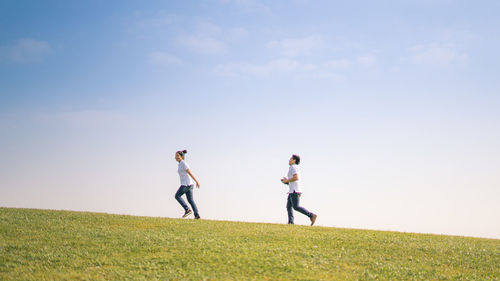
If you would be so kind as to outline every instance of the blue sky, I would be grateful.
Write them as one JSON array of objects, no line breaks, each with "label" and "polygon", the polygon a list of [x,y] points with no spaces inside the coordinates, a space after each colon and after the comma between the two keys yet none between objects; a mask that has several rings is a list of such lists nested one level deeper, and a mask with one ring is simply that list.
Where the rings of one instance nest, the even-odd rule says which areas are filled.
[{"label": "blue sky", "polygon": [[[500,238],[500,83],[498,77],[500,38],[499,2],[493,1],[309,1],[206,0],[202,1],[4,1],[0,2],[0,206],[78,210],[169,217],[178,217],[182,212],[173,197],[179,183],[173,152],[188,149],[187,160],[203,187],[194,194],[203,218],[212,219],[286,223],[286,188],[278,182],[287,171],[287,160],[293,152],[302,156],[303,206],[319,214],[318,225],[329,226],[434,233]],[[299,215],[296,222],[306,224],[308,219]]]}]

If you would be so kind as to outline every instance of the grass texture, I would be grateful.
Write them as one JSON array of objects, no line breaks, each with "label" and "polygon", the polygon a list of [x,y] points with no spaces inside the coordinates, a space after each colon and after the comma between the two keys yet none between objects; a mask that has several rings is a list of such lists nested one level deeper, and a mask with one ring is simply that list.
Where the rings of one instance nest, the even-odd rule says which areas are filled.
[{"label": "grass texture", "polygon": [[79,212],[4,208],[0,208],[0,280],[500,280],[500,240],[447,236],[290,225],[183,219],[154,218]]}]

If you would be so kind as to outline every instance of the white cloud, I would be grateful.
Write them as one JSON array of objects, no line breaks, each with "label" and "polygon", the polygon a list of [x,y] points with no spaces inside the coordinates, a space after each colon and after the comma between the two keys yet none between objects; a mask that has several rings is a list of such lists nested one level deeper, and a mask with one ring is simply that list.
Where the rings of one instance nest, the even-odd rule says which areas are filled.
[{"label": "white cloud", "polygon": [[267,44],[268,48],[277,49],[281,51],[283,55],[288,56],[294,56],[307,55],[312,53],[316,49],[322,48],[324,45],[323,39],[321,37],[313,36],[297,39],[292,39],[276,40],[272,41]]},{"label": "white cloud", "polygon": [[193,51],[200,53],[207,54],[219,54],[225,52],[225,46],[224,42],[215,38],[209,36],[201,35],[191,35],[189,36],[183,36],[178,39],[179,43],[187,47]]},{"label": "white cloud", "polygon": [[[198,19],[188,18],[170,14],[164,11],[160,11],[153,15],[148,15],[138,11],[137,17],[140,18],[131,29],[132,32],[136,32],[143,38],[152,38],[159,45],[165,45],[165,41],[169,43],[174,43],[180,45],[185,49],[203,54],[219,54],[225,52],[226,48],[225,39],[225,30],[216,24],[202,19]],[[171,55],[157,52],[148,55],[148,59],[150,63],[172,64],[181,64],[181,60]]]},{"label": "white cloud", "polygon": [[442,29],[437,32],[440,39],[446,42],[453,42],[463,44],[467,44],[482,39],[480,38],[482,37],[475,33],[468,30],[446,29]]},{"label": "white cloud", "polygon": [[153,38],[159,41],[163,41],[169,33],[177,31],[176,26],[183,26],[185,19],[184,17],[178,15],[170,14],[170,12],[161,10],[153,12],[139,11],[135,11],[135,18],[128,27],[128,31],[135,35],[141,40],[145,38],[149,39]]},{"label": "white cloud", "polygon": [[186,35],[182,35],[176,38],[178,43],[186,47],[190,50],[198,53],[211,55],[224,53],[226,50],[226,45],[225,40],[227,40],[227,35],[224,29],[217,25],[207,21],[197,21],[194,25],[192,31]]},{"label": "white cloud", "polygon": [[226,76],[243,76],[247,75],[254,76],[264,76],[268,75],[289,73],[290,74],[299,74],[303,77],[305,76],[315,78],[327,79],[339,81],[344,80],[349,76],[345,76],[349,70],[355,67],[362,67],[371,66],[377,63],[377,57],[374,55],[366,55],[364,56],[360,56],[355,59],[343,58],[326,61],[318,64],[306,62],[288,58],[272,60],[268,62],[260,64],[244,63],[231,63],[218,65],[214,68],[214,72],[219,75]]},{"label": "white cloud", "polygon": [[417,45],[407,49],[410,54],[410,59],[412,63],[420,65],[438,65],[442,66],[453,65],[465,65],[468,61],[468,57],[466,53],[461,53],[456,50],[452,44],[444,44],[430,43],[432,44],[421,45]]},{"label": "white cloud", "polygon": [[197,23],[195,29],[196,30],[198,34],[202,34],[204,35],[211,36],[220,35],[222,31],[222,28],[217,25],[210,22],[205,21],[201,21]]},{"label": "white cloud", "polygon": [[242,10],[248,13],[256,13],[254,12],[269,14],[272,10],[267,6],[255,0],[220,0],[222,3],[227,4],[231,4],[235,5],[241,9]]},{"label": "white cloud", "polygon": [[216,24],[206,21],[198,21],[195,25],[192,33],[199,37],[207,37],[219,40],[221,42],[225,42],[237,39],[246,38],[248,35],[248,31],[241,27],[232,27],[228,28],[222,27]]},{"label": "white cloud", "polygon": [[34,63],[41,62],[46,56],[52,52],[51,46],[45,41],[41,41],[30,38],[22,38],[9,45],[4,46],[0,46],[0,61],[7,61],[17,63]]},{"label": "white cloud", "polygon": [[377,57],[374,55],[363,55],[358,57],[357,60],[358,63],[364,66],[369,66],[373,65],[377,63]]},{"label": "white cloud", "polygon": [[286,59],[279,59],[277,60],[273,60],[267,63],[263,64],[236,63],[230,64],[219,65],[215,67],[215,73],[219,75],[226,76],[251,75],[261,76],[280,73],[303,72],[313,71],[316,67],[311,64],[302,64],[294,60]]},{"label": "white cloud", "polygon": [[239,27],[237,28],[231,28],[228,33],[230,38],[233,39],[239,39],[248,37],[249,33],[246,29]]},{"label": "white cloud", "polygon": [[153,52],[148,54],[148,62],[152,64],[161,65],[179,65],[183,64],[183,61],[175,56],[169,54],[164,52]]},{"label": "white cloud", "polygon": [[338,69],[347,69],[351,67],[352,65],[352,64],[351,60],[347,59],[343,58],[345,59],[332,60],[325,63],[325,66],[329,68]]},{"label": "white cloud", "polygon": [[[197,18],[186,18],[167,14],[164,12],[159,12],[155,15],[141,19],[132,27],[131,31],[139,34],[141,39],[144,38],[152,39],[157,45],[174,44],[179,45],[185,50],[207,55],[220,54],[226,52],[228,45],[233,41],[242,39],[248,37],[248,31],[240,27],[228,27],[220,26],[208,20]],[[162,64],[169,63],[179,64],[181,61],[177,58],[163,54],[153,53],[148,56],[148,60],[153,63],[161,62]],[[137,17],[143,17],[142,12]]]},{"label": "white cloud", "polygon": [[318,72],[313,74],[313,77],[320,79],[324,79],[332,81],[345,81],[346,79],[347,78],[343,75],[336,73],[325,71],[321,72]]},{"label": "white cloud", "polygon": [[179,20],[180,19],[176,16],[168,14],[162,11],[158,11],[155,15],[146,16],[141,13],[138,14],[138,17],[144,17],[137,21],[133,27],[135,29],[139,28],[140,29],[163,29],[169,26]]}]

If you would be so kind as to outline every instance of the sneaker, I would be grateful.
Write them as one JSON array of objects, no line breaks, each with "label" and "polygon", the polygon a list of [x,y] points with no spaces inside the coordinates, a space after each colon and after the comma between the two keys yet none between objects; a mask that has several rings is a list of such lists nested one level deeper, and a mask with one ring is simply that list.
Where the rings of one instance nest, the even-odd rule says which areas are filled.
[{"label": "sneaker", "polygon": [[195,219],[200,219],[200,216],[196,216]]},{"label": "sneaker", "polygon": [[183,218],[187,217],[188,216],[192,213],[192,211],[188,209],[188,211],[187,209],[182,217]]},{"label": "sneaker", "polygon": [[314,215],[310,218],[311,220],[311,226],[313,226],[317,218],[317,215],[316,214],[312,214]]}]

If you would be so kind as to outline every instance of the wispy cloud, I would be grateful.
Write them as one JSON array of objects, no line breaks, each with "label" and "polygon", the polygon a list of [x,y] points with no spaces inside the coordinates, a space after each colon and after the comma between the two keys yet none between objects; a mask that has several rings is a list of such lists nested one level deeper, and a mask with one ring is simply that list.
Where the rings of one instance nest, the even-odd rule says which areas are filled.
[{"label": "wispy cloud", "polygon": [[197,21],[195,25],[195,27],[196,33],[205,35],[210,36],[217,36],[221,34],[223,29],[222,27],[211,22],[205,21]]},{"label": "wispy cloud", "polygon": [[369,54],[371,55],[363,55],[358,57],[357,60],[358,63],[363,66],[371,66],[376,64],[377,62],[377,58],[375,55]]},{"label": "wispy cloud", "polygon": [[[152,44],[163,46],[162,50],[170,51],[165,49],[174,46],[181,47],[183,51],[189,51],[206,55],[216,55],[225,53],[232,42],[239,41],[248,37],[248,31],[242,27],[227,27],[219,25],[209,20],[202,18],[183,17],[171,14],[162,11],[152,15],[147,13],[137,12],[136,18],[138,18],[129,30],[137,34],[141,40],[145,38]],[[152,53],[147,56],[150,63],[170,63],[180,64],[179,59],[162,53]]]},{"label": "wispy cloud", "polygon": [[225,46],[224,42],[213,37],[202,35],[190,35],[186,36],[182,36],[178,38],[178,42],[193,51],[204,54],[219,54],[225,52]]},{"label": "wispy cloud", "polygon": [[228,34],[230,39],[234,40],[236,39],[240,39],[248,37],[249,33],[245,28],[239,27],[235,27],[230,29],[229,28]]},{"label": "wispy cloud", "polygon": [[148,54],[147,59],[150,64],[161,65],[165,66],[166,65],[179,65],[183,64],[183,61],[177,57],[167,53],[163,52],[153,52]]},{"label": "wispy cloud", "polygon": [[300,72],[307,72],[315,69],[317,67],[312,64],[303,64],[297,61],[288,59],[276,59],[263,64],[238,63],[226,64],[219,65],[215,67],[215,73],[219,75],[226,76],[252,75],[259,76],[263,76],[273,74],[285,73]]},{"label": "wispy cloud", "polygon": [[267,6],[255,0],[220,0],[221,3],[228,4],[236,5],[239,8],[245,12],[250,13],[262,13],[267,14],[271,13],[271,9]]},{"label": "wispy cloud", "polygon": [[367,55],[365,56],[360,56],[355,59],[343,58],[331,60],[319,63],[313,63],[296,59],[285,58],[272,60],[268,62],[260,64],[250,63],[230,63],[217,65],[214,69],[214,71],[217,75],[226,76],[264,76],[276,74],[294,74],[307,75],[308,77],[319,78],[325,78],[337,80],[345,80],[348,70],[358,67],[364,67],[373,65],[377,63],[377,58],[373,55]]},{"label": "wispy cloud", "polygon": [[327,68],[338,69],[336,70],[350,69],[353,64],[351,60],[344,58],[342,59],[332,60],[328,61],[324,64]]},{"label": "wispy cloud", "polygon": [[177,21],[178,21],[178,17],[174,15],[168,14],[162,11],[155,13],[157,14],[146,16],[139,12],[136,12],[136,16],[141,18],[135,22],[135,25],[131,26],[135,29],[151,29],[164,28],[171,25]]},{"label": "wispy cloud", "polygon": [[43,61],[44,58],[52,52],[52,49],[48,42],[34,39],[30,38],[21,38],[10,44],[2,46],[0,46],[0,61],[4,61],[16,63],[37,63]]},{"label": "wispy cloud", "polygon": [[468,61],[468,56],[466,53],[460,52],[456,50],[454,44],[444,44],[433,43],[427,44],[418,45],[408,48],[408,52],[410,53],[410,59],[412,63],[419,65],[436,65],[440,66],[457,65],[465,65]]},{"label": "wispy cloud", "polygon": [[306,55],[310,54],[315,50],[323,47],[324,43],[322,38],[317,36],[311,36],[303,38],[293,39],[274,40],[268,43],[267,46],[272,49],[279,49],[282,55],[295,57],[294,56]]},{"label": "wispy cloud", "polygon": [[189,50],[199,53],[204,54],[211,55],[224,53],[226,50],[226,42],[227,38],[225,37],[226,33],[224,29],[218,25],[208,21],[202,21],[198,20],[194,22],[191,32],[190,30],[187,34],[177,36],[177,43],[185,47]]}]

